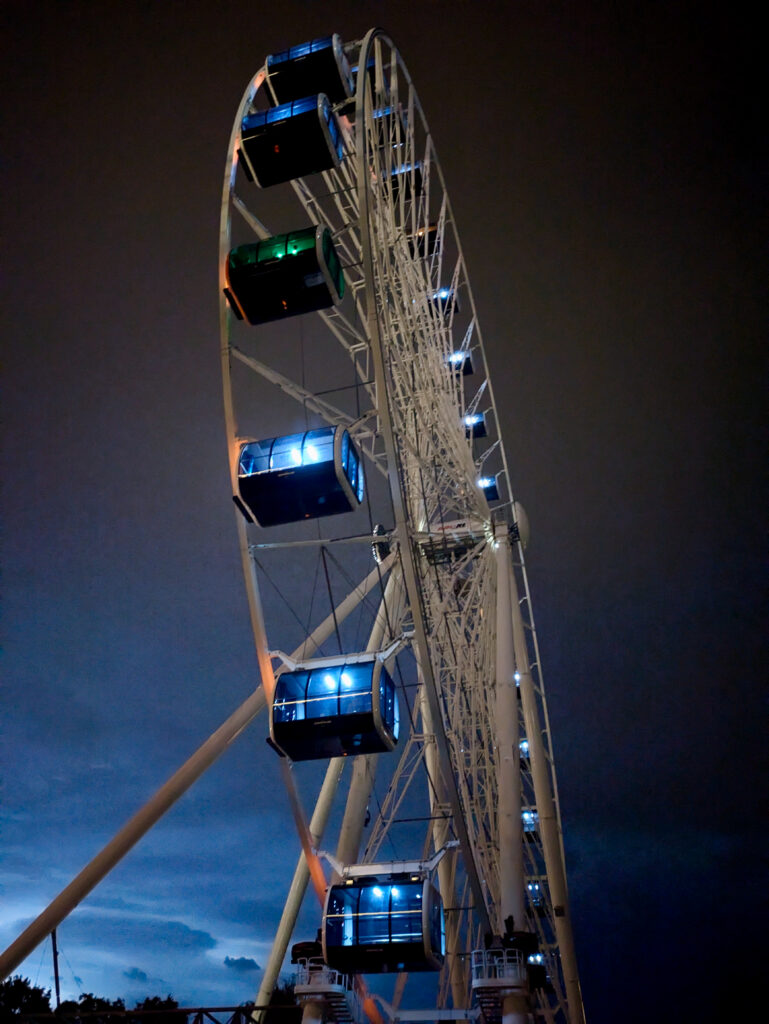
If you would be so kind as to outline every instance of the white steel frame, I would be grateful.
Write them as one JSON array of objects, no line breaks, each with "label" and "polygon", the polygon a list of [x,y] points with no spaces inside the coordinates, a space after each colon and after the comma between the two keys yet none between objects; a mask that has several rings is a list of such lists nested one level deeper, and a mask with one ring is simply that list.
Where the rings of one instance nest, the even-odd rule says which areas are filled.
[{"label": "white steel frame", "polygon": [[[483,944],[484,933],[502,935],[510,913],[518,930],[537,931],[553,989],[529,994],[529,1009],[549,1021],[581,1022],[583,1014],[568,912],[557,789],[540,661],[521,543],[517,540],[513,497],[475,308],[451,208],[429,130],[408,72],[391,39],[376,29],[347,49],[351,61],[374,72],[358,76],[353,115],[349,104],[340,109],[346,154],[339,168],[291,183],[309,221],[330,228],[345,271],[350,298],[343,306],[318,314],[350,360],[367,409],[356,417],[248,353],[234,339],[230,311],[221,297],[222,367],[233,493],[237,493],[238,428],[232,378],[233,359],[328,423],[345,423],[372,467],[387,476],[393,521],[394,564],[366,650],[378,650],[410,629],[420,685],[412,708],[414,727],[404,740],[366,848],[360,849],[378,757],[356,758],[336,854],[340,863],[373,862],[414,782],[426,766],[430,782],[425,850],[441,848],[453,834],[461,852],[440,862],[439,884],[448,909],[448,962],[437,1002],[469,1007],[470,950]],[[260,198],[253,187],[240,193],[237,152],[240,122],[269,86],[263,68],[248,87],[237,113],[231,137],[222,206],[220,273],[232,245],[232,210],[258,239],[271,233],[250,207]],[[277,544],[238,519],[238,529],[256,649],[268,700],[275,684],[254,559],[257,536],[265,548]],[[309,874],[301,857],[257,1002],[267,1002],[286,952]],[[341,774],[340,763],[331,762],[302,846],[316,851]],[[464,377],[451,371],[448,358],[455,350],[472,354],[481,369],[467,393]],[[474,445],[466,439],[463,416],[484,411],[490,436]],[[446,523],[473,523],[470,540],[458,550],[446,542]],[[415,259],[414,241],[434,223],[438,234],[434,253]],[[501,494],[491,509],[477,483],[479,475],[496,475]],[[524,838],[520,810],[538,810],[539,831]],[[538,881],[543,908],[532,908],[525,902],[526,882]],[[442,287],[450,289],[455,301],[442,311],[433,299]],[[529,758],[519,756],[518,735],[528,739]],[[404,168],[395,189],[389,181],[397,168]],[[506,1018],[517,1019],[512,1004]]]}]

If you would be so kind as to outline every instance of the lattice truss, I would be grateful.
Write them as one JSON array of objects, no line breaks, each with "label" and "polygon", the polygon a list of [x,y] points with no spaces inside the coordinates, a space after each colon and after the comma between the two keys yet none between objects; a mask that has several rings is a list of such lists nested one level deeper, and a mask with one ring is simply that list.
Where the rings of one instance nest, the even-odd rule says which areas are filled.
[{"label": "lattice truss", "polygon": [[[421,608],[458,790],[492,926],[501,932],[496,747],[494,715],[496,575],[490,510],[476,482],[482,473],[496,470],[499,493],[496,518],[511,520],[512,496],[473,302],[464,262],[433,144],[413,86],[394,48],[377,37],[362,123],[356,125],[350,104],[340,116],[346,155],[338,169],[291,183],[309,221],[329,228],[343,265],[349,297],[343,307],[318,313],[351,361],[366,407],[356,416],[231,344],[232,356],[328,422],[345,424],[373,467],[386,476],[387,466],[378,420],[381,404],[388,401],[397,447],[397,466],[417,561]],[[530,898],[530,922],[547,957],[552,989],[537,993],[539,1012],[547,1021],[567,1020],[542,843],[535,831],[526,837],[524,859]],[[375,861],[414,780],[423,779],[431,738],[421,690],[414,701],[415,729],[407,736],[361,860]],[[467,882],[459,858],[447,858],[446,891],[450,960],[467,986],[466,968],[458,959],[481,941],[471,910]],[[535,692],[557,815],[557,791],[545,701],[522,549],[518,544],[516,570]],[[360,187],[368,189],[370,246],[373,259],[375,310],[366,309]],[[433,791],[424,852],[451,836],[450,814],[439,793]],[[369,334],[375,317],[383,341],[387,378],[385,395],[376,394]],[[230,205],[259,238],[270,234],[233,186]],[[463,417],[479,411],[487,416],[490,437],[484,446],[467,438]],[[472,354],[476,370],[470,390],[450,359]],[[526,758],[522,755],[523,807],[537,810]],[[369,181],[358,182],[355,156],[364,147]],[[393,623],[394,632],[408,626],[408,608]],[[449,969],[440,988],[448,1000]],[[347,47],[352,63],[359,43]],[[464,540],[456,544],[456,523]]]}]

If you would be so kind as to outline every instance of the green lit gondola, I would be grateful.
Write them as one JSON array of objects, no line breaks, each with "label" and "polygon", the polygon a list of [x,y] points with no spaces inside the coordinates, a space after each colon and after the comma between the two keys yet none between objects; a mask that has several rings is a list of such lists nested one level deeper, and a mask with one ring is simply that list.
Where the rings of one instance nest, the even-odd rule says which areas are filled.
[{"label": "green lit gondola", "polygon": [[311,226],[302,230],[272,237],[263,241],[238,246],[229,252],[225,269],[226,283],[225,294],[236,316],[256,325],[330,307],[341,302],[345,287],[341,265],[327,228]]}]

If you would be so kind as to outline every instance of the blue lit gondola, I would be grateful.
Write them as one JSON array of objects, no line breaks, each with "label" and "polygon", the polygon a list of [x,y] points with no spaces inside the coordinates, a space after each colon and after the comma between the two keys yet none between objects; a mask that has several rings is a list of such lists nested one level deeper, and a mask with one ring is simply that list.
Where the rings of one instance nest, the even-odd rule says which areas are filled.
[{"label": "blue lit gondola", "polygon": [[443,287],[434,292],[432,298],[432,302],[434,307],[442,316],[447,317],[453,312],[460,312],[460,307],[459,298],[454,288]]},{"label": "blue lit gondola", "polygon": [[373,653],[366,660],[317,666],[283,673],[278,677],[271,710],[270,730],[274,745],[294,761],[391,751],[397,743],[399,728],[399,708],[393,680],[378,658]]},{"label": "blue lit gondola", "polygon": [[528,881],[526,887],[526,892],[528,904],[532,912],[538,916],[544,916],[547,910],[547,908],[543,892],[542,887],[539,881]]},{"label": "blue lit gondola", "polygon": [[311,226],[302,230],[239,246],[230,251],[225,267],[226,285],[224,292],[236,316],[255,325],[322,309],[340,303],[344,293],[344,278],[340,262],[327,228]]},{"label": "blue lit gondola", "polygon": [[352,74],[338,33],[331,36],[316,39],[269,56],[266,63],[268,81],[274,92],[278,105],[321,92],[325,93],[332,103],[338,103],[350,97],[353,89]]},{"label": "blue lit gondola", "polygon": [[533,842],[537,838],[539,821],[537,809],[526,809],[522,811],[522,826],[524,837],[527,841]]},{"label": "blue lit gondola", "polygon": [[248,519],[264,527],[328,516],[353,510],[362,502],[365,491],[365,477],[361,458],[346,428],[330,426],[297,434],[246,443],[241,447],[238,470],[238,490],[237,503]]},{"label": "blue lit gondola", "polygon": [[324,960],[331,967],[344,972],[385,973],[392,971],[428,971],[441,969],[445,954],[445,927],[441,897],[427,876],[392,874],[358,877],[329,887],[324,911],[322,934]]},{"label": "blue lit gondola", "polygon": [[397,199],[402,190],[405,201],[409,201],[413,196],[420,196],[423,188],[423,180],[421,167],[419,163],[413,165],[409,163],[404,163],[394,168],[385,178],[389,183],[393,199]]},{"label": "blue lit gondola", "polygon": [[468,414],[463,417],[463,421],[466,437],[478,439],[485,438],[488,432],[485,414],[476,412],[477,413]]},{"label": "blue lit gondola", "polygon": [[[387,106],[373,109],[371,115],[371,130],[375,141],[384,157],[386,150],[390,148],[394,151],[402,150],[408,135],[408,122],[406,113],[400,104],[396,107]],[[393,160],[397,159],[394,155]]]},{"label": "blue lit gondola", "polygon": [[474,373],[474,369],[471,354],[465,351],[454,351],[446,359],[447,363],[451,368],[456,376],[466,376]]},{"label": "blue lit gondola", "polygon": [[498,500],[500,496],[498,480],[496,476],[492,477],[484,476],[477,479],[477,484],[483,493],[487,501],[494,501]]},{"label": "blue lit gondola", "polygon": [[327,97],[322,93],[278,106],[269,110],[248,114],[243,120],[241,127],[241,152],[247,175],[262,188],[337,167],[343,155],[343,142],[338,122]]},{"label": "blue lit gondola", "polygon": [[538,951],[527,956],[527,972],[529,987],[532,991],[543,989],[552,993],[553,989],[551,980],[548,974],[546,959],[544,954]]},{"label": "blue lit gondola", "polygon": [[530,771],[530,753],[528,739],[521,739],[519,742],[519,763],[522,771]]}]

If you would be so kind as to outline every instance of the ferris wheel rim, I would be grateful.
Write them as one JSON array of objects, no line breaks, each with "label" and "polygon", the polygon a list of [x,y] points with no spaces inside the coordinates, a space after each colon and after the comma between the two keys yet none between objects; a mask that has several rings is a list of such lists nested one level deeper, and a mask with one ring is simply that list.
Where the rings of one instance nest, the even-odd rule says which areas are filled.
[{"label": "ferris wheel rim", "polygon": [[[501,435],[488,367],[477,318],[474,299],[469,284],[462,248],[440,165],[434,148],[425,116],[404,61],[388,34],[381,29],[370,29],[362,41],[350,44],[352,49],[358,47],[360,70],[355,95],[356,117],[356,132],[360,133],[361,141],[355,148],[355,177],[360,208],[358,220],[361,252],[368,271],[364,274],[367,313],[366,320],[367,336],[372,350],[379,349],[380,364],[382,341],[379,319],[374,315],[370,321],[368,311],[377,309],[372,297],[374,273],[373,251],[368,226],[371,176],[366,167],[366,148],[370,143],[368,130],[361,130],[367,119],[364,102],[368,78],[367,70],[369,53],[377,40],[390,49],[390,55],[409,92],[409,97],[418,113],[427,138],[427,153],[432,157],[431,170],[437,173],[443,200],[447,208],[452,240],[458,253],[457,267],[461,270],[461,281],[468,291],[472,326],[476,333],[479,350],[483,360],[484,380],[483,387],[487,387],[496,426],[500,439],[496,443],[499,447],[508,498],[499,507],[513,506],[513,497],[505,450],[501,443]],[[238,160],[236,149],[242,115],[268,77],[266,64],[250,82],[239,107],[231,136],[223,195],[220,231],[220,276],[229,250],[231,209],[235,204],[233,189]],[[230,313],[220,287],[220,312],[222,344],[222,359],[231,479],[233,494],[237,493],[237,474],[239,446],[243,439],[238,437],[230,373],[230,357],[232,353],[242,359],[242,353],[229,345]],[[248,531],[242,516],[236,513],[240,546],[252,620],[261,667],[263,654],[267,653],[266,634],[255,620],[255,606],[260,604]],[[401,486],[397,479],[397,460],[393,457],[394,449],[391,443],[387,461],[387,476],[395,482],[396,499],[399,494],[402,508],[399,553],[401,565],[411,561],[414,570],[412,542],[415,538],[414,522],[404,505]],[[375,403],[375,413],[381,415],[382,408],[389,410],[389,393],[381,364],[376,374],[378,379],[377,393],[383,397]],[[488,925],[488,907],[479,883],[474,888],[474,901],[478,917],[485,916]],[[522,546],[518,542],[519,564],[525,587],[525,599],[528,603],[527,613],[533,628],[527,580],[524,567]],[[465,827],[465,809],[458,795],[452,818],[460,829]],[[419,607],[419,586],[415,573],[408,597],[413,610]],[[466,873],[472,879],[474,863],[471,841],[467,839],[465,845],[469,856],[465,857]],[[444,721],[440,707],[433,703],[432,720],[440,725],[445,740]],[[259,238],[268,237],[270,232],[257,221],[250,224]],[[544,732],[550,743],[547,709],[542,691],[539,696],[545,713],[546,725]],[[309,214],[309,208],[295,182],[291,183]],[[423,638],[424,663],[430,666],[430,656]],[[434,687],[426,692],[434,697],[438,690]],[[310,215],[314,223],[320,223],[315,214]],[[497,908],[488,890],[492,908]],[[536,663],[539,676],[539,657],[537,651]],[[536,650],[536,633],[533,631],[533,642]],[[261,618],[257,606],[256,619]],[[463,771],[457,763],[456,772]]]},{"label": "ferris wheel rim", "polygon": [[[237,488],[238,430],[233,400],[230,367],[230,314],[224,294],[224,263],[230,247],[231,212],[233,189],[238,163],[237,146],[242,116],[267,78],[266,68],[262,67],[250,82],[239,105],[230,138],[223,193],[220,227],[220,316],[222,342],[221,349],[231,482],[234,494]],[[267,655],[267,644],[258,586],[251,557],[246,525],[241,516],[236,514],[239,539],[252,623],[262,675],[274,683],[274,676]],[[424,128],[429,135],[426,119],[406,66],[392,39],[382,29],[374,28],[367,33],[360,46],[359,65],[365,68],[371,46],[377,38],[390,48],[410,90]],[[463,850],[471,878],[475,876],[475,899],[478,913],[487,931],[489,927],[486,907],[469,840],[464,825],[464,812],[457,796],[453,814],[456,829],[464,835]],[[373,265],[366,210],[359,218],[363,255],[368,271],[365,275],[370,309],[374,306],[371,294]],[[368,204],[369,192],[365,184],[365,144],[356,146],[358,193]],[[356,91],[356,124],[366,122],[362,107],[368,76],[360,74]],[[435,687],[433,683],[432,719],[439,724],[445,744],[445,732]],[[390,457],[388,464],[395,495],[400,497],[403,506],[395,459]],[[448,198],[440,166],[433,150],[433,165],[438,174],[446,203]],[[378,321],[375,316],[368,324],[370,337],[380,338]],[[401,540],[402,548],[410,550],[410,529],[405,529]],[[427,676],[431,677],[429,656],[425,648],[424,664],[427,669]],[[379,392],[385,396],[382,405],[387,407],[387,387],[382,387]],[[454,227],[453,236],[461,257],[459,238]],[[446,752],[443,765],[448,768],[451,764],[450,755]],[[475,320],[475,304],[470,292],[471,309]],[[413,598],[419,591],[415,582],[413,589]],[[453,770],[446,773],[453,781]]]}]

